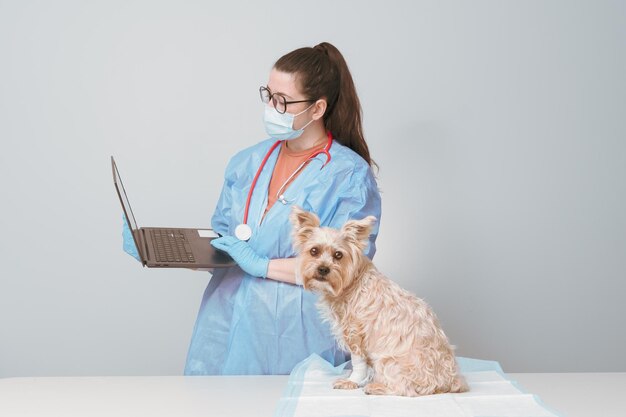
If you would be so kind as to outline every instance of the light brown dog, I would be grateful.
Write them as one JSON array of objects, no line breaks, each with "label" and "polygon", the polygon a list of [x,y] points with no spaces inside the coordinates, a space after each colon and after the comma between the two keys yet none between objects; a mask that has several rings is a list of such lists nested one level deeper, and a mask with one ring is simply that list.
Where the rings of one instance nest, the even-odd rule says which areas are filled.
[{"label": "light brown dog", "polygon": [[314,291],[320,295],[318,304],[322,317],[331,323],[333,332],[343,349],[351,352],[353,369],[349,379],[339,379],[334,384],[335,389],[355,389],[367,383],[363,389],[366,394],[417,396],[439,393],[468,391],[468,387],[463,377],[459,374],[453,350],[434,313],[426,302],[403,289],[380,273],[363,252],[368,242],[371,226],[376,219],[372,215],[358,221],[350,220],[339,230],[319,227],[320,223],[317,216],[294,206],[290,218],[293,227],[293,238],[294,246],[298,252],[297,276],[301,278],[305,289]]}]

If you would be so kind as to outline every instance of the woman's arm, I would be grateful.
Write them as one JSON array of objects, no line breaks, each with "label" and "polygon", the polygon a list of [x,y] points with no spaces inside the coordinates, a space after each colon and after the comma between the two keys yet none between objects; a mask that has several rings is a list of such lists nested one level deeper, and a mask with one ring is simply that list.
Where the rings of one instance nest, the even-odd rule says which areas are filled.
[{"label": "woman's arm", "polygon": [[269,263],[267,274],[267,278],[292,284],[301,285],[301,283],[296,283],[296,258],[280,258],[276,259],[271,259]]},{"label": "woman's arm", "polygon": [[[283,258],[279,259],[273,259],[269,261],[267,276],[268,279],[284,282],[297,285],[303,285],[296,281],[295,271],[296,265],[296,258]],[[213,273],[215,268],[191,268],[195,271],[207,271]]]}]

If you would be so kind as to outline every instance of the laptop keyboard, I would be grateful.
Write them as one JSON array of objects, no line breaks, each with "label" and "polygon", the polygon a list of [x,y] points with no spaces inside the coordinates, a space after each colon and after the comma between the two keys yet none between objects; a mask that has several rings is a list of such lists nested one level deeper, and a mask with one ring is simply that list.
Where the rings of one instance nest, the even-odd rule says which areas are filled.
[{"label": "laptop keyboard", "polygon": [[187,241],[182,230],[174,229],[151,229],[150,233],[153,244],[156,251],[156,258],[157,262],[179,262],[186,263],[195,262],[191,247]]}]

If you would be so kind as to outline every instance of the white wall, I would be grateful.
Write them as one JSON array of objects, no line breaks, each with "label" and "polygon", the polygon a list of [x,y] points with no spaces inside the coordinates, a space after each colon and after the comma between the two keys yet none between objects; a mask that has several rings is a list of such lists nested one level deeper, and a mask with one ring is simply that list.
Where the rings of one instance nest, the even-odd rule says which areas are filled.
[{"label": "white wall", "polygon": [[265,138],[257,87],[265,83],[273,62],[291,49],[328,41],[340,48],[349,64],[363,105],[365,130],[374,159],[379,163],[383,210],[376,262],[382,271],[432,304],[459,355],[500,361],[506,371],[625,371],[626,262],[625,27],[626,8],[622,2],[579,1],[511,2],[298,2],[100,1],[0,1],[0,225],[4,237],[0,241],[0,376],[181,374],[194,320],[209,273],[143,269],[121,250],[121,213],[111,178],[109,155],[115,155],[140,225],[208,226],[219,192],[226,163],[234,152]]}]

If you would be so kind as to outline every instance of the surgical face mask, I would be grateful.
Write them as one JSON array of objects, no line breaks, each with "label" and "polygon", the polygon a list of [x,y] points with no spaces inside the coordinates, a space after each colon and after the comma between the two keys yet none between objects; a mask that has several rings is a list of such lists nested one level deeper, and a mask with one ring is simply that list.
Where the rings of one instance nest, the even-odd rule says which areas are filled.
[{"label": "surgical face mask", "polygon": [[264,123],[267,134],[271,137],[278,140],[289,140],[299,138],[306,127],[313,122],[313,119],[300,129],[296,130],[293,129],[294,118],[310,109],[314,103],[298,114],[285,113],[281,114],[273,107],[266,105],[264,115]]}]

